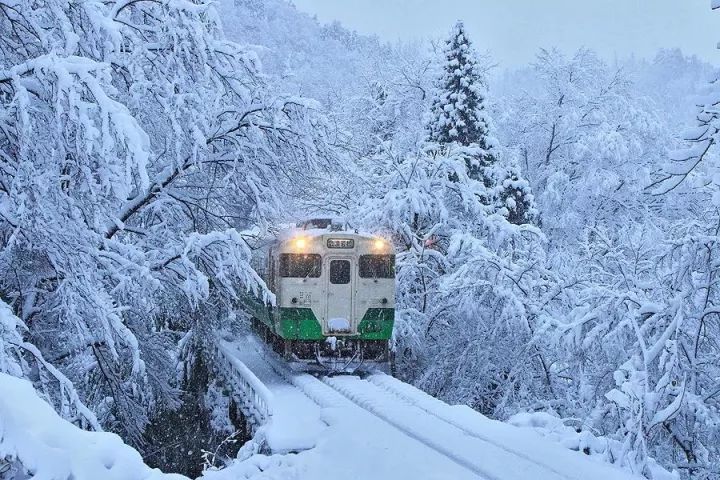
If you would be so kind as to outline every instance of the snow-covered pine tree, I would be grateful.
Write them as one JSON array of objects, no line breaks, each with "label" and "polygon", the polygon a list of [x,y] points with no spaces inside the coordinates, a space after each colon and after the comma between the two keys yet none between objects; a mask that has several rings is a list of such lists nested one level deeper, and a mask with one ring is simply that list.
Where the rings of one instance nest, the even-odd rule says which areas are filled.
[{"label": "snow-covered pine tree", "polygon": [[472,45],[462,22],[458,21],[444,47],[445,60],[436,95],[431,108],[431,117],[428,127],[428,141],[437,145],[439,149],[446,149],[451,145],[463,148],[468,178],[482,182],[488,191],[480,196],[482,203],[505,215],[511,223],[519,224],[530,223],[535,215],[534,199],[530,191],[529,183],[521,178],[519,169],[516,164],[505,165],[500,159],[495,139],[491,135],[487,104],[487,83],[484,70]]},{"label": "snow-covered pine tree", "polygon": [[534,198],[530,184],[521,174],[520,168],[514,159],[509,159],[507,155],[503,162],[495,166],[496,177],[498,181],[496,188],[496,195],[498,200],[499,212],[506,217],[509,222],[516,225],[520,225],[534,222],[537,217],[537,210]]},{"label": "snow-covered pine tree", "polygon": [[468,174],[474,178],[482,178],[482,167],[493,165],[496,159],[492,150],[494,142],[489,136],[489,124],[486,107],[486,79],[482,68],[473,49],[462,22],[457,22],[444,48],[445,61],[442,76],[439,82],[438,91],[431,107],[431,120],[428,126],[428,140],[441,145],[457,144],[463,146],[478,146],[481,150],[476,157],[477,163],[468,165]]}]

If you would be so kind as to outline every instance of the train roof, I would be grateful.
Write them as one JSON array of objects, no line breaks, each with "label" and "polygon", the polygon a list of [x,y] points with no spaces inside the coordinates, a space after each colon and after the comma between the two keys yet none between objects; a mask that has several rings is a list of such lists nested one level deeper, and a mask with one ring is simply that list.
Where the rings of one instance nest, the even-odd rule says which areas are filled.
[{"label": "train roof", "polygon": [[279,230],[276,237],[278,241],[284,241],[299,235],[310,237],[316,237],[330,234],[337,235],[347,235],[351,236],[372,238],[378,236],[368,232],[365,232],[350,228],[348,222],[343,218],[336,217],[332,218],[318,218],[305,220],[297,222],[295,226],[287,225]]},{"label": "train roof", "polygon": [[375,238],[378,236],[371,233],[357,230],[335,230],[315,228],[311,229],[304,229],[292,228],[284,230],[278,232],[277,236],[277,240],[282,242],[298,236],[311,237],[319,237],[325,235],[349,236],[358,237]]},{"label": "train roof", "polygon": [[[273,244],[282,243],[298,236],[311,237],[320,237],[324,235],[351,236],[357,238],[377,238],[382,235],[375,234],[370,232],[349,228],[347,222],[343,219],[315,219],[291,224],[283,224],[277,225],[277,228],[262,235],[258,229],[241,232],[256,239],[254,241],[255,248],[262,249]],[[320,229],[318,225],[324,226]]]}]

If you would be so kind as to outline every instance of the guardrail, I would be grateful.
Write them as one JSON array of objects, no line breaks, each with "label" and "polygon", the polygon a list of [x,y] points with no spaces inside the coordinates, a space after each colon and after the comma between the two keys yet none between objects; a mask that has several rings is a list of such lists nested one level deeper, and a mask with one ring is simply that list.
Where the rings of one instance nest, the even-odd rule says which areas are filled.
[{"label": "guardrail", "polygon": [[214,341],[218,369],[234,392],[239,398],[241,407],[248,418],[252,418],[257,425],[266,424],[271,421],[272,415],[273,394],[267,388],[252,372],[246,365],[235,357],[230,349],[219,338]]}]

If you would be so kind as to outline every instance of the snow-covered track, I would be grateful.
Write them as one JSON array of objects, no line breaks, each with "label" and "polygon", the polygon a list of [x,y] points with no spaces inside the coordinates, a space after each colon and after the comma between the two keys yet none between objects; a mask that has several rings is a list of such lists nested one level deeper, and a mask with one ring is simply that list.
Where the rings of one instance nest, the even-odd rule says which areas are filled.
[{"label": "snow-covered track", "polygon": [[480,469],[476,465],[453,453],[452,449],[446,447],[424,437],[416,435],[413,431],[405,428],[390,419],[386,418],[381,414],[357,401],[332,382],[332,378],[355,378],[346,376],[334,377],[326,377],[321,381],[315,377],[308,374],[300,374],[293,372],[280,361],[274,357],[273,353],[267,352],[271,354],[265,357],[266,361],[281,375],[311,398],[319,405],[329,408],[345,406],[358,407],[389,424],[403,434],[417,441],[448,458],[455,463],[486,480],[502,480],[502,478],[490,475]]},{"label": "snow-covered track", "polygon": [[[520,428],[492,420],[465,406],[451,406],[388,375],[375,373],[362,377],[342,375],[319,378],[292,370],[276,353],[268,349],[251,335],[232,340],[222,340],[224,354],[242,362],[271,393],[272,421],[263,425],[263,433],[272,453],[298,453],[298,457],[289,457],[288,462],[301,462],[304,478],[333,480],[350,472],[358,479],[383,478],[438,480],[450,478],[458,480],[624,480],[635,478],[615,467],[600,462],[545,439],[531,429]],[[335,459],[337,471],[327,469],[327,458]]]},{"label": "snow-covered track", "polygon": [[[406,435],[420,442],[484,479],[491,480],[503,480],[504,477],[495,474],[483,467],[477,462],[473,461],[458,453],[449,445],[443,445],[441,440],[432,435],[429,435],[405,421],[397,419],[397,412],[387,408],[382,405],[352,386],[348,380],[363,381],[357,377],[338,376],[336,377],[324,377],[322,381],[361,408],[396,428]],[[417,423],[422,421],[421,417],[416,417]]]},{"label": "snow-covered track", "polygon": [[417,405],[413,399],[398,395],[374,382],[351,376],[324,377],[323,382],[343,395],[357,405],[385,421],[409,436],[423,443],[484,478],[495,480],[530,478],[541,478],[551,480],[580,480],[579,476],[562,472],[526,455],[517,449],[510,449],[475,431],[460,427],[454,422]]},{"label": "snow-covered track", "polygon": [[[417,407],[427,414],[452,425],[467,435],[488,443],[513,455],[535,464],[539,467],[560,477],[571,480],[576,478],[550,464],[547,457],[539,458],[530,456],[524,451],[517,447],[517,438],[509,438],[498,433],[510,433],[517,437],[518,431],[511,426],[482,417],[468,407],[459,405],[451,406],[391,376],[381,373],[376,373],[366,378],[367,381],[394,395],[402,401]],[[487,432],[493,432],[492,436]]]},{"label": "snow-covered track", "polygon": [[[340,392],[310,374],[293,371],[277,354],[264,347],[250,335],[243,340],[242,348],[248,368],[259,369],[258,377],[262,380],[274,377],[266,370],[272,370],[276,381],[284,380],[286,388],[291,387],[322,411],[319,418],[327,426],[326,435],[334,441],[322,440],[323,434],[318,431],[319,456],[328,455],[323,451],[329,447],[334,455],[341,454],[347,464],[344,468],[354,472],[355,478],[442,479],[448,478],[467,480],[508,480],[507,477],[497,478],[479,474],[476,469],[454,459],[435,446],[400,429],[359,405]],[[281,421],[281,407],[273,414],[273,422],[277,428],[288,419]],[[296,417],[306,415],[309,407],[297,407]],[[277,398],[279,385],[275,383],[268,387]],[[326,478],[321,475],[311,478]],[[235,355],[243,355],[237,350]]]}]

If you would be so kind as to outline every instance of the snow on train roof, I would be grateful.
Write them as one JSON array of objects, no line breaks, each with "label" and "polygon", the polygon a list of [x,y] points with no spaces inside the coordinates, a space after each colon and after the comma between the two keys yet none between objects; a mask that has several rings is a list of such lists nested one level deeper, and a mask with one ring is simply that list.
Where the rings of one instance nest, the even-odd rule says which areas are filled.
[{"label": "snow on train roof", "polygon": [[317,218],[309,219],[298,222],[294,225],[287,224],[281,226],[276,236],[278,241],[285,241],[298,236],[311,237],[319,237],[325,235],[351,236],[369,238],[377,238],[379,235],[350,228],[346,219],[339,217],[333,217],[331,218]]},{"label": "snow on train roof", "polygon": [[370,238],[377,238],[378,235],[366,232],[355,230],[341,230],[321,229],[317,228],[313,229],[307,229],[293,228],[278,232],[277,237],[278,241],[285,241],[299,236],[308,237],[319,237],[326,235],[348,236]]},{"label": "snow on train roof", "polygon": [[319,237],[326,235],[348,236],[372,239],[375,238],[385,238],[385,235],[348,228],[347,222],[334,219],[328,221],[328,226],[325,228],[307,228],[313,221],[298,222],[297,224],[286,223],[277,225],[275,229],[262,231],[257,227],[239,232],[243,237],[251,239],[255,247],[261,249],[278,242],[283,242],[299,236],[308,237]]}]

